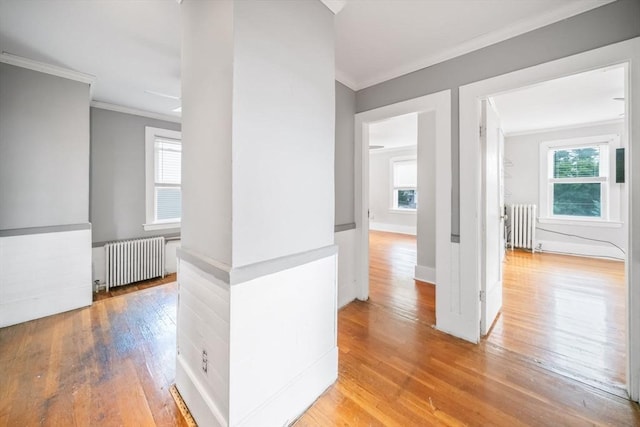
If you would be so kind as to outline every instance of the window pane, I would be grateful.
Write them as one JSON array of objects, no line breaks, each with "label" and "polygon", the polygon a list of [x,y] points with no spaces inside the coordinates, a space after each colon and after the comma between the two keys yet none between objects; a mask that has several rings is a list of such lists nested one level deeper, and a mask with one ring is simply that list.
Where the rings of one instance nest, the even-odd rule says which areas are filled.
[{"label": "window pane", "polygon": [[553,215],[563,215],[593,217],[601,217],[601,183],[584,183],[562,184],[555,183],[553,186]]},{"label": "window pane", "polygon": [[172,188],[156,187],[156,219],[158,220],[181,219],[181,190],[178,188]]},{"label": "window pane", "polygon": [[417,204],[416,195],[416,190],[396,190],[397,204],[397,208],[402,209],[416,209]]},{"label": "window pane", "polygon": [[155,179],[155,183],[176,184],[181,184],[181,144],[179,141],[175,141],[160,139],[156,139],[155,146],[155,170],[156,174]]},{"label": "window pane", "polygon": [[600,151],[599,147],[588,147],[586,148],[579,148],[556,150],[553,153],[553,178],[593,177],[599,176]]},{"label": "window pane", "polygon": [[415,160],[408,160],[406,161],[396,161],[393,163],[394,179],[394,187],[417,187],[417,166]]}]

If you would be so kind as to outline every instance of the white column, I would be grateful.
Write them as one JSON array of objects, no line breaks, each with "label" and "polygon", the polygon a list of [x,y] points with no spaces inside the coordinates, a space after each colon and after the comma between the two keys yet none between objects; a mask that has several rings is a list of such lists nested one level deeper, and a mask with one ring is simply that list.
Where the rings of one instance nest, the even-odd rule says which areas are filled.
[{"label": "white column", "polygon": [[199,425],[283,425],[295,420],[337,377],[336,314],[336,248],[333,243],[334,209],[334,111],[335,105],[333,15],[320,1],[186,1],[182,3],[183,195],[182,238],[178,270],[179,284],[177,386]]}]

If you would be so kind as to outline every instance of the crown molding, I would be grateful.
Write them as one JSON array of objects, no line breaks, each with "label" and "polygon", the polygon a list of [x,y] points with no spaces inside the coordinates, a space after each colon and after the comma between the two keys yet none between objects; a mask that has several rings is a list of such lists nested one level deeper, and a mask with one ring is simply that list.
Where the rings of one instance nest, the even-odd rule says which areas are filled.
[{"label": "crown molding", "polygon": [[151,112],[134,108],[98,101],[92,101],[90,105],[92,107],[111,111],[140,116],[154,119],[159,120],[167,121],[181,124],[181,117]]},{"label": "crown molding", "polygon": [[534,16],[530,18],[516,21],[498,30],[487,33],[448,49],[443,50],[437,53],[395,68],[387,72],[378,74],[358,82],[352,86],[347,85],[354,90],[358,91],[375,85],[446,61],[532,31],[555,23],[571,17],[605,5],[616,0],[586,0],[576,3],[570,3],[558,9],[553,10],[541,15]]},{"label": "crown molding", "polygon": [[96,77],[92,75],[61,67],[38,61],[26,58],[3,51],[0,54],[0,62],[40,72],[59,77],[84,83],[92,86],[96,81]]},{"label": "crown molding", "polygon": [[336,15],[343,9],[346,4],[346,0],[319,0],[335,15]]}]

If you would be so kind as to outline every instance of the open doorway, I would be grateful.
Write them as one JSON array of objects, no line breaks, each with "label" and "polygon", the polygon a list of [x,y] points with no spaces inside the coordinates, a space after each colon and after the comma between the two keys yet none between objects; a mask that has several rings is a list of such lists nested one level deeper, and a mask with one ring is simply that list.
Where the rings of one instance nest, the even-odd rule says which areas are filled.
[{"label": "open doorway", "polygon": [[[358,239],[356,244],[357,262],[357,278],[358,300],[368,300],[370,295],[369,246],[370,221],[369,216],[369,178],[370,158],[369,137],[371,126],[378,122],[413,113],[418,114],[418,128],[424,127],[425,132],[418,131],[418,146],[417,151],[418,169],[427,173],[419,173],[418,180],[427,179],[432,187],[425,191],[425,186],[419,183],[420,194],[418,203],[430,205],[431,209],[417,209],[417,231],[415,275],[425,281],[440,284],[435,290],[436,296],[436,326],[445,329],[453,323],[448,316],[452,312],[450,295],[447,291],[451,278],[450,270],[451,258],[450,244],[451,236],[451,92],[447,90],[357,114],[355,120],[355,142],[356,146],[355,167],[356,182],[355,193],[356,226]],[[422,160],[428,161],[428,166],[419,166]],[[422,254],[426,257],[425,263],[430,265],[422,265]]]},{"label": "open doorway", "polygon": [[420,293],[424,291],[423,286],[414,281],[415,267],[417,263],[417,222],[419,202],[418,175],[418,112],[413,112],[369,124],[369,261],[370,283],[369,297],[372,302],[388,307],[415,318],[420,317],[419,309]]},{"label": "open doorway", "polygon": [[[626,375],[626,300],[625,259],[628,248],[628,193],[625,183],[624,155],[628,138],[625,129],[625,87],[626,65],[620,64],[580,73],[493,95],[483,102],[483,115],[487,124],[481,139],[484,144],[484,220],[487,231],[494,222],[500,227],[500,238],[485,238],[485,269],[482,276],[487,289],[481,315],[494,325],[482,325],[487,342],[535,360],[542,366],[616,394],[624,395]],[[502,271],[493,272],[488,258],[505,255]],[[501,295],[495,296],[491,293],[498,278],[502,287]],[[503,248],[498,256],[490,251],[492,241]],[[491,160],[501,159],[496,172],[488,170]],[[498,211],[499,221],[491,221],[493,204]],[[503,239],[509,248],[505,253]],[[502,313],[496,316],[498,306]]]}]

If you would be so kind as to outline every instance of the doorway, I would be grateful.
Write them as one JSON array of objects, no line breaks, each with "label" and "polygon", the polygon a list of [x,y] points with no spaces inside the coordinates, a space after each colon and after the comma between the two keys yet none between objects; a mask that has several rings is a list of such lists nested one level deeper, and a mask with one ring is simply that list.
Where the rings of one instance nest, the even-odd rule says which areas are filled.
[{"label": "doorway", "polygon": [[[481,212],[482,195],[477,183],[480,173],[480,163],[478,159],[481,153],[477,133],[479,121],[479,100],[518,88],[569,75],[604,67],[638,61],[638,38],[592,51],[468,85],[460,88],[460,116],[461,166],[460,171],[461,193],[461,210],[469,212]],[[460,254],[461,272],[461,287],[470,292],[476,285],[480,288],[480,280],[483,268],[480,242],[484,239],[481,216],[468,215],[461,217],[461,235],[466,237],[461,240]],[[626,319],[629,340],[626,346],[627,358],[630,367],[627,371],[627,391],[633,400],[638,400],[638,364],[637,355],[639,342],[638,338],[639,324],[637,317],[639,292],[634,283],[633,274],[635,269],[632,262],[626,262],[626,268],[628,313]],[[628,107],[624,119],[625,134],[630,135],[632,130],[638,131],[639,122],[628,116]],[[638,88],[628,89],[625,95],[628,105],[635,105]],[[628,254],[629,259],[633,259],[633,236],[638,232],[631,223],[628,239],[630,246]],[[467,315],[480,319],[480,303],[476,310],[469,311]],[[628,66],[625,77],[628,83],[630,72],[637,73],[635,69]],[[629,194],[633,194],[632,186],[633,178],[625,187]],[[629,143],[630,164],[636,163]]]},{"label": "doorway", "polygon": [[[358,233],[357,250],[357,279],[358,299],[367,300],[370,294],[369,281],[369,235],[370,227],[369,208],[370,204],[369,159],[369,142],[370,128],[372,124],[395,117],[415,113],[430,121],[426,135],[429,140],[430,160],[434,164],[430,169],[433,174],[432,183],[434,187],[431,197],[438,200],[438,204],[432,204],[433,209],[429,211],[431,216],[427,221],[433,221],[432,232],[421,229],[420,223],[426,223],[418,217],[417,232],[417,244],[419,249],[423,237],[429,240],[436,263],[424,273],[434,276],[442,275],[443,290],[448,278],[450,255],[449,247],[451,236],[451,195],[450,191],[451,181],[450,167],[451,161],[451,94],[448,90],[357,114],[355,119],[356,171],[356,198],[356,228]],[[421,152],[423,146],[419,141],[417,159],[426,158],[428,153]],[[427,214],[426,210],[419,210],[417,215]],[[446,296],[437,301],[446,302]],[[418,259],[422,251],[418,250]],[[425,200],[424,192],[421,200]]]},{"label": "doorway", "polygon": [[616,154],[625,149],[627,139],[624,133],[625,91],[625,66],[612,66],[563,77],[492,96],[482,105],[487,128],[481,139],[485,144],[486,159],[501,159],[495,173],[484,171],[485,178],[500,176],[500,183],[485,179],[485,222],[490,216],[489,206],[499,209],[501,218],[508,218],[505,225],[496,220],[493,232],[502,238],[493,239],[494,253],[487,244],[486,256],[502,256],[505,252],[504,235],[509,247],[502,271],[492,272],[489,267],[498,267],[497,263],[489,264],[483,278],[497,280],[503,285],[497,297],[487,291],[482,315],[495,323],[490,332],[485,324],[482,332],[488,342],[536,361],[539,365],[623,396],[625,376],[625,290],[624,263],[627,249],[626,214],[628,202],[624,184],[624,163],[616,161]]}]

